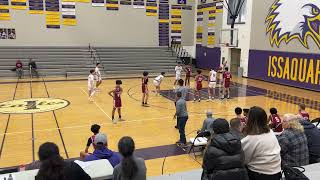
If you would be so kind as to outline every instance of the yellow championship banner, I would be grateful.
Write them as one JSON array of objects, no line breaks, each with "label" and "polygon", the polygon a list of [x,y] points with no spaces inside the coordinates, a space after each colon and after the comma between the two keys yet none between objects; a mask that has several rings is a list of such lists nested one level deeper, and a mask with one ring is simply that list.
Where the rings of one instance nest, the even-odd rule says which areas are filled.
[{"label": "yellow championship banner", "polygon": [[11,0],[11,9],[22,10],[26,10],[27,8],[27,4],[26,0]]},{"label": "yellow championship banner", "polygon": [[[60,9],[60,4],[59,0],[45,0],[45,4],[46,10],[45,15],[46,13],[46,27],[50,29],[60,29],[60,23],[61,25],[60,18],[60,14],[61,16]],[[68,2],[63,2],[66,3],[70,3]],[[63,11],[63,6],[62,9]]]},{"label": "yellow championship banner", "polygon": [[92,1],[90,0],[76,0],[76,2],[83,3],[90,3]]},{"label": "yellow championship banner", "polygon": [[9,2],[8,0],[0,0],[1,4],[0,5],[0,21],[7,21],[11,19],[10,17]]},{"label": "yellow championship banner", "polygon": [[44,7],[43,0],[29,0],[29,14],[44,14]]},{"label": "yellow championship banner", "polygon": [[73,26],[77,25],[76,15],[75,2],[61,2],[62,19],[63,19],[62,21],[63,25],[69,26]]},{"label": "yellow championship banner", "polygon": [[146,5],[146,15],[149,16],[157,16],[158,7],[156,1],[154,0],[147,0]]},{"label": "yellow championship banner", "polygon": [[119,10],[119,1],[117,0],[106,0],[106,4],[105,7],[106,5],[106,10],[117,11]]},{"label": "yellow championship banner", "polygon": [[63,19],[63,25],[72,26],[76,26],[77,24],[77,20],[75,19]]}]

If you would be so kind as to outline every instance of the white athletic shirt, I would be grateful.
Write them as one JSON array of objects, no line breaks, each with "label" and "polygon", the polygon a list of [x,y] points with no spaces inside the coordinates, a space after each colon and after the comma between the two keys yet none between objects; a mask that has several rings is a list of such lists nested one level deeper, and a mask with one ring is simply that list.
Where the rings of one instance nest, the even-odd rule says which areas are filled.
[{"label": "white athletic shirt", "polygon": [[156,77],[155,80],[159,82],[161,82],[164,77],[163,75],[160,75]]},{"label": "white athletic shirt", "polygon": [[92,89],[94,86],[94,75],[90,74],[88,77],[88,89]]},{"label": "white athletic shirt", "polygon": [[210,73],[211,74],[210,77],[210,82],[216,82],[217,74],[217,72],[213,70],[211,70]]},{"label": "white athletic shirt", "polygon": [[100,71],[98,67],[95,67],[95,72],[97,77],[101,77],[101,75]]},{"label": "white athletic shirt", "polygon": [[180,66],[176,66],[175,69],[177,75],[180,75],[183,69],[182,66],[178,67]]}]

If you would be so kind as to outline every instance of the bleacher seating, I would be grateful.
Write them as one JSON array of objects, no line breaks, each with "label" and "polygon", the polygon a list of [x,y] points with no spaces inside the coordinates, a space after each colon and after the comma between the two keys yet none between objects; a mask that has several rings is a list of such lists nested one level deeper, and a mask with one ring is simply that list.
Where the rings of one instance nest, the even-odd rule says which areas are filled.
[{"label": "bleacher seating", "polygon": [[[15,67],[15,63],[18,59],[22,61],[24,65],[24,69],[27,70],[28,59],[33,58],[36,62],[41,76],[87,76],[90,69],[96,66],[88,47],[82,47],[0,47],[0,77],[14,77],[16,76],[15,72],[10,71]],[[144,71],[147,70],[154,73],[159,73],[163,71],[167,72],[173,69],[176,64],[177,59],[167,47],[139,47],[135,48],[125,47],[94,47],[99,59],[104,67],[101,71],[108,76],[118,74],[124,75],[127,74],[140,74]]]}]

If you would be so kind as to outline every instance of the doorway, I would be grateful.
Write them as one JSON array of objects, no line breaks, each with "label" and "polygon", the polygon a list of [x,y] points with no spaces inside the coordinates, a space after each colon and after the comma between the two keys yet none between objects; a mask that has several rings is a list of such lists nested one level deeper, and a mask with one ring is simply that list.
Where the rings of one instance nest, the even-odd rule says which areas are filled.
[{"label": "doorway", "polygon": [[237,76],[238,74],[238,68],[240,67],[241,53],[241,49],[236,48],[232,48],[231,51],[231,58],[230,71],[232,74]]}]

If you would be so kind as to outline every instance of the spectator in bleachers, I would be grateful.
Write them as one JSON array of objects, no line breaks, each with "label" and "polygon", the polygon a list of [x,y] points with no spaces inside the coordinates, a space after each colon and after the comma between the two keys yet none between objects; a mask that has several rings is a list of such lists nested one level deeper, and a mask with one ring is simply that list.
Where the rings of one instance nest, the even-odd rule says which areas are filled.
[{"label": "spectator in bleachers", "polygon": [[40,77],[39,76],[39,74],[38,74],[36,62],[31,58],[30,57],[28,66],[31,72],[32,76]]},{"label": "spectator in bleachers", "polygon": [[320,162],[320,130],[313,124],[307,120],[301,119],[300,122],[301,124],[304,128],[304,132],[307,138],[308,143],[309,155],[309,163],[315,163]]},{"label": "spectator in bleachers", "polygon": [[246,137],[241,140],[245,156],[245,164],[247,165],[249,178],[251,180],[280,180],[281,176],[281,164],[280,147],[277,139],[274,133],[270,129],[268,125],[268,118],[266,112],[262,108],[258,107],[252,107],[249,111],[248,118],[248,122],[244,130]]},{"label": "spectator in bleachers", "polygon": [[91,178],[79,165],[72,161],[68,162],[64,161],[64,159],[60,156],[58,146],[55,144],[50,142],[46,142],[39,147],[39,150],[38,155],[41,162],[41,165],[37,175],[36,174],[35,180],[90,180]]},{"label": "spectator in bleachers", "polygon": [[279,132],[278,133],[283,131],[282,122],[280,116],[276,113],[278,113],[276,108],[270,108],[270,113],[271,113],[269,117],[269,120],[270,124],[269,125],[271,129],[275,132]]},{"label": "spectator in bleachers", "polygon": [[113,180],[146,180],[146,171],[147,171],[144,159],[135,157],[133,153],[134,153],[135,148],[135,144],[132,138],[130,137],[122,137],[119,142],[118,145],[118,149],[123,158],[122,159],[120,163],[114,168],[113,175]]},{"label": "spectator in bleachers", "polygon": [[304,132],[303,126],[299,123],[299,119],[296,115],[290,114],[285,114],[283,120],[283,126],[284,130],[281,134],[281,135],[277,137],[281,148],[281,153],[282,163],[283,165],[292,166],[303,166],[309,164],[309,156],[307,142],[307,138]]},{"label": "spectator in bleachers", "polygon": [[21,78],[23,74],[23,65],[21,61],[19,60],[16,61],[15,70],[19,79],[21,79]]},{"label": "spectator in bleachers", "polygon": [[114,152],[107,148],[107,137],[105,134],[99,133],[95,136],[94,142],[93,142],[96,147],[93,153],[85,157],[84,161],[90,161],[103,159],[107,159],[113,167],[120,163],[120,156],[118,153]]},{"label": "spectator in bleachers", "polygon": [[203,162],[203,170],[201,179],[204,180],[247,180],[248,178],[247,172],[245,168],[244,161],[244,155],[242,150],[241,143],[240,139],[231,133],[229,131],[229,123],[224,119],[219,118],[213,122],[212,127],[214,134],[210,142],[207,147],[207,149],[204,155]]},{"label": "spectator in bleachers", "polygon": [[230,132],[240,139],[243,139],[244,137],[243,132],[242,134],[244,126],[244,125],[239,118],[233,118],[235,119],[231,119],[230,122]]},{"label": "spectator in bleachers", "polygon": [[206,113],[207,118],[203,121],[203,124],[201,129],[200,132],[207,131],[211,132],[212,134],[212,126],[211,128],[213,121],[214,123],[213,115],[212,111],[208,110]]},{"label": "spectator in bleachers", "polygon": [[85,151],[80,152],[80,158],[81,160],[85,159],[86,156],[89,155],[89,149],[92,143],[94,150],[95,148],[95,144],[93,143],[96,135],[99,133],[100,129],[100,125],[96,124],[93,124],[91,127],[91,131],[93,134],[92,136],[88,138],[87,143],[85,150]]},{"label": "spectator in bleachers", "polygon": [[304,119],[310,121],[310,117],[308,113],[307,113],[305,109],[306,109],[306,108],[305,104],[300,104],[299,106],[299,110],[298,115],[299,115]]}]

